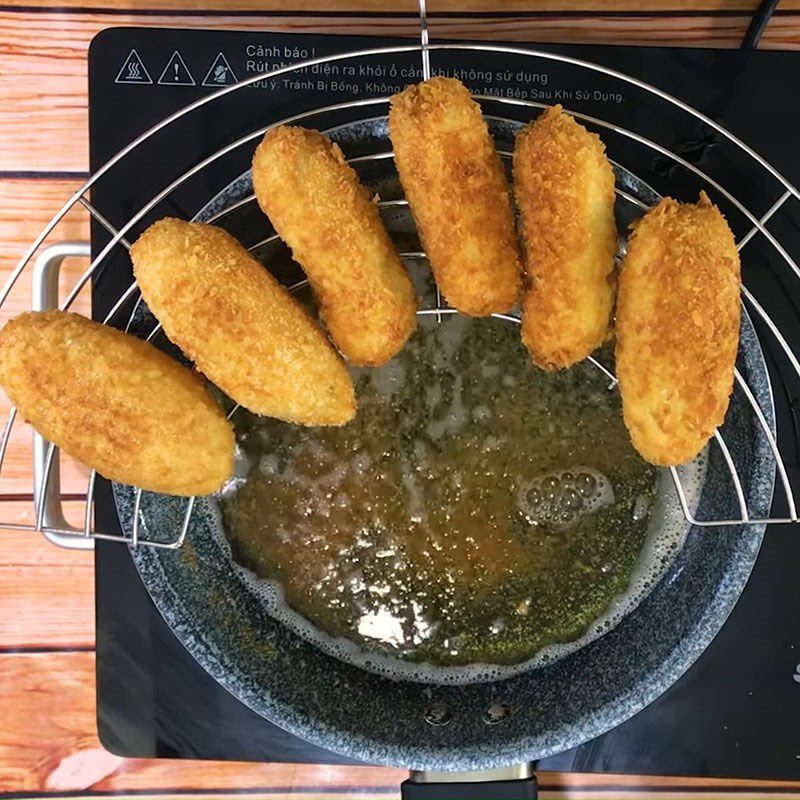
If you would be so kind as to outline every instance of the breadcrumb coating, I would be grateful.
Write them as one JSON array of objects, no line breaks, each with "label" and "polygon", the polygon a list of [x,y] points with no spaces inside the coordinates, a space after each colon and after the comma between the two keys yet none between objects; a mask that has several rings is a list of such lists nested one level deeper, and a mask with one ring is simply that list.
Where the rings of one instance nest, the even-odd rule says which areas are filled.
[{"label": "breadcrumb coating", "polygon": [[27,312],[11,320],[0,333],[0,383],[24,419],[46,439],[108,479],[155,492],[186,496],[207,494],[219,490],[233,472],[234,437],[231,426],[199,376],[150,345],[133,336],[67,311]]},{"label": "breadcrumb coating", "polygon": [[517,303],[521,289],[522,270],[510,193],[503,167],[480,109],[465,86],[455,79],[437,77],[405,89],[390,100],[389,125],[396,167],[439,289],[449,304],[464,314],[478,316],[507,312]]},{"label": "breadcrumb coating", "polygon": [[260,206],[305,272],[320,304],[321,315],[335,344],[351,364],[358,366],[381,366],[398,353],[416,326],[417,301],[411,281],[381,220],[377,206],[345,159],[339,147],[317,131],[281,126],[268,132],[255,152],[252,165],[254,190]]},{"label": "breadcrumb coating", "polygon": [[547,110],[517,136],[514,154],[514,180],[524,242],[524,265],[529,284],[524,293],[522,304],[522,338],[536,364],[546,370],[564,369],[586,358],[608,338],[614,295],[613,275],[617,236],[614,214],[614,174],[600,138],[589,132],[558,105]]},{"label": "breadcrumb coating", "polygon": [[635,448],[647,461],[660,466],[676,466],[690,460],[700,452],[725,417],[733,385],[740,326],[740,261],[732,232],[717,207],[701,192],[698,204],[683,204],[667,197],[636,223],[621,270],[617,303],[616,369],[620,384],[624,419]]},{"label": "breadcrumb coating", "polygon": [[163,325],[165,333],[211,381],[237,402],[252,412],[303,425],[343,425],[355,415],[354,388],[343,362],[316,323],[295,299],[227,232],[215,226],[165,218],[148,227],[131,248],[134,272],[145,302]]}]

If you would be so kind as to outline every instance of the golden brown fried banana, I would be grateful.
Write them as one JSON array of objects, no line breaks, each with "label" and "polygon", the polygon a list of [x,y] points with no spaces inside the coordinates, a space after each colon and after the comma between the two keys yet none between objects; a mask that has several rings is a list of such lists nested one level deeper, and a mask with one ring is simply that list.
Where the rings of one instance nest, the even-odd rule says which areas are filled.
[{"label": "golden brown fried banana", "polygon": [[304,425],[342,425],[354,417],[355,403],[352,383],[343,362],[308,313],[230,234],[215,226],[167,218],[155,223],[142,234],[131,249],[135,275],[145,301],[162,324],[166,334],[221,390],[250,411]]},{"label": "golden brown fried banana", "polygon": [[439,289],[449,304],[464,314],[480,316],[509,311],[519,299],[522,272],[513,212],[504,170],[478,105],[471,97],[467,88],[456,79],[437,77],[413,86],[392,97],[389,122],[395,161],[401,181]]},{"label": "golden brown fried banana", "polygon": [[109,479],[156,492],[188,496],[205,494],[218,490],[233,472],[234,431],[199,376],[144,341],[73,313],[50,311],[25,313],[11,320],[0,333],[0,383],[20,413],[44,438]]},{"label": "golden brown fried banana", "polygon": [[702,192],[698,204],[681,204],[667,197],[635,224],[621,271],[618,292],[616,362],[625,419],[634,446],[649,463],[672,467],[686,462],[698,454],[724,419],[732,389],[740,323],[740,262],[733,235],[720,212]]},{"label": "golden brown fried banana", "polygon": [[614,175],[601,140],[556,106],[547,110],[517,136],[514,154],[515,195],[519,206],[524,244],[524,265],[531,287],[524,292],[522,304],[522,338],[537,366],[549,370],[563,369],[583,360],[607,339],[613,302],[613,272],[617,238],[614,214]]},{"label": "golden brown fried banana", "polygon": [[321,306],[321,315],[337,347],[352,364],[360,366],[380,366],[396,355],[415,328],[417,303],[410,279],[381,220],[377,207],[338,147],[317,131],[283,126],[268,132],[256,151],[253,160],[253,186],[260,206],[305,272]]}]

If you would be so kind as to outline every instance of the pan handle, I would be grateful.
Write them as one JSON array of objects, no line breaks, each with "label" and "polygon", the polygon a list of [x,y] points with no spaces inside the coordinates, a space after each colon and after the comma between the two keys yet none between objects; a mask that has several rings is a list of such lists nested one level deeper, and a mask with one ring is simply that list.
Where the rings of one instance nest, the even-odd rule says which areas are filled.
[{"label": "pan handle", "polygon": [[[83,529],[69,525],[64,516],[61,496],[58,448],[54,448],[49,474],[46,482],[47,458],[50,443],[34,431],[33,437],[34,505],[38,510],[40,503],[44,503],[43,534],[51,543],[64,548],[85,550],[94,548],[94,540],[84,535]],[[89,258],[90,254],[90,243],[85,241],[64,241],[52,245],[44,249],[35,261],[32,277],[32,307],[35,312],[59,308],[59,271],[64,260],[71,257]]]},{"label": "pan handle", "polygon": [[412,771],[408,780],[401,784],[401,800],[488,800],[536,800],[538,794],[537,783],[532,764],[526,763],[495,769],[465,772]]}]

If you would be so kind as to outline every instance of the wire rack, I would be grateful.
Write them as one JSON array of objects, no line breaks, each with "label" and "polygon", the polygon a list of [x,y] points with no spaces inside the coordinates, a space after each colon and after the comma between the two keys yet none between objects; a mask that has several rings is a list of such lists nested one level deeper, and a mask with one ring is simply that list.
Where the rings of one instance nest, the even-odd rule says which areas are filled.
[{"label": "wire rack", "polygon": [[[462,51],[483,59],[498,55],[560,63],[608,77],[635,88],[688,115],[727,141],[776,183],[776,200],[760,217],[712,177],[676,153],[646,137],[604,119],[567,109],[577,118],[600,131],[610,131],[693,173],[713,196],[724,198],[750,222],[750,230],[737,242],[740,252],[758,236],[767,242],[794,280],[800,280],[800,267],[765,225],[791,200],[800,200],[800,192],[769,162],[713,120],[673,96],[645,82],[600,65],[571,57],[528,48],[479,44],[431,44],[429,34],[424,0],[420,4],[420,44],[364,49],[310,59],[255,75],[190,103],[141,134],[99,168],[64,204],[27,250],[0,293],[0,309],[7,310],[9,294],[27,270],[33,283],[32,309],[70,308],[91,279],[101,275],[113,250],[131,247],[126,236],[140,220],[193,176],[244,145],[255,144],[267,130],[281,124],[313,124],[316,118],[332,112],[346,112],[359,118],[388,106],[389,97],[366,98],[320,107],[282,119],[251,132],[200,160],[155,195],[121,226],[115,228],[87,197],[89,189],[129,154],[150,139],[202,107],[258,82],[328,63],[418,53],[421,59],[423,79],[432,76],[431,60],[439,51]],[[91,548],[94,538],[121,541],[130,545],[172,549],[180,547],[189,529],[195,498],[187,499],[180,528],[165,539],[148,538],[139,532],[143,491],[136,489],[132,531],[120,534],[95,529],[93,510],[97,475],[89,473],[85,495],[82,526],[66,522],[62,505],[58,449],[34,433],[32,454],[34,469],[31,521],[0,522],[1,527],[41,532],[56,545],[74,548]],[[770,448],[787,513],[771,517],[750,514],[739,468],[725,440],[724,430],[716,430],[710,446],[718,448],[726,466],[739,513],[726,519],[696,519],[692,514],[678,469],[669,470],[687,522],[701,527],[798,522],[794,488],[770,421],[772,410],[762,407],[738,369],[735,374],[735,391],[741,392]],[[59,302],[58,272],[63,259],[73,256],[91,257],[88,242],[50,242],[56,226],[73,208],[83,208],[111,237]],[[800,378],[800,363],[783,334],[754,294],[742,284],[742,304],[760,320],[794,375]],[[129,330],[141,301],[135,281],[118,298],[103,321]],[[0,498],[3,494],[4,469],[14,428],[20,424],[16,410],[11,407],[0,442]],[[531,114],[547,105],[536,101],[475,94],[477,100],[529,109]],[[456,311],[444,305],[437,289],[435,305],[419,310],[419,315],[434,315],[438,320]],[[252,194],[217,212],[209,221],[216,221],[254,201]],[[617,194],[622,201],[646,210],[648,205],[618,187]],[[393,158],[390,151],[350,159],[350,163]],[[593,357],[589,360],[608,377],[610,389],[616,386],[615,376]],[[405,199],[381,200],[382,208],[407,206]],[[424,251],[401,252],[405,260],[424,260]],[[250,248],[254,250],[278,239],[274,234]],[[513,315],[495,315],[514,324],[520,321]],[[302,280],[289,288],[295,292],[307,284]],[[147,338],[151,340],[161,329],[157,323]],[[124,321],[123,312],[131,303],[133,307]]]}]

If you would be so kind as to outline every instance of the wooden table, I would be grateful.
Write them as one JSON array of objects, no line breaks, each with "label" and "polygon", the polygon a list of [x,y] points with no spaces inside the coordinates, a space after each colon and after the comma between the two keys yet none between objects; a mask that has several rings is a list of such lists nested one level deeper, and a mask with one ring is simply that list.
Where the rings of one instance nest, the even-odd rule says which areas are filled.
[{"label": "wooden table", "polygon": [[[93,556],[55,549],[37,535],[2,530],[0,534],[0,796],[198,796],[220,798],[245,792],[270,797],[395,797],[403,771],[380,768],[125,760],[104,752],[96,737],[94,710]],[[88,161],[86,97],[86,53],[91,37],[104,28],[124,25],[398,35],[415,36],[414,0],[384,4],[377,0],[148,0],[60,0],[56,8],[44,0],[5,0],[0,6],[0,278],[3,283],[18,259],[59,205],[86,178]],[[501,16],[492,0],[429,0],[432,12],[447,11],[447,16],[431,20],[431,36],[533,42],[566,42],[737,47],[756,0],[505,0]],[[544,797],[687,797],[699,790],[719,796],[800,797],[800,784],[546,774],[541,776]],[[32,520],[30,455],[13,451],[0,481],[0,518],[8,523]],[[762,39],[762,48],[800,48],[800,0],[783,0]],[[63,489],[69,498],[68,512],[79,515],[86,471],[76,465],[67,465]],[[71,212],[57,228],[56,238],[88,238],[87,218],[83,212]],[[28,287],[23,281],[4,317],[28,306]],[[85,264],[66,264],[66,281],[73,280]],[[17,433],[18,447],[24,450],[28,432]],[[465,9],[484,12],[478,17],[466,16]],[[84,298],[77,308],[86,311],[89,305]]]}]

